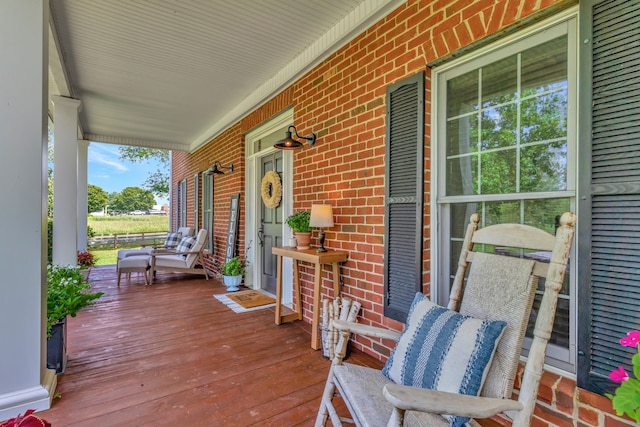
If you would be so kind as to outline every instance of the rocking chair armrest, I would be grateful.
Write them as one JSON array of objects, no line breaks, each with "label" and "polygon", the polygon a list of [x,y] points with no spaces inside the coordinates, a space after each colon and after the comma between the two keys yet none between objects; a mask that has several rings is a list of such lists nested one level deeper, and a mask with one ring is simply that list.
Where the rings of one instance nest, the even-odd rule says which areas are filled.
[{"label": "rocking chair armrest", "polygon": [[399,339],[401,333],[390,329],[381,328],[338,319],[333,319],[332,324],[338,331],[346,331],[357,334],[373,337],[388,339],[396,341]]},{"label": "rocking chair armrest", "polygon": [[388,384],[384,386],[383,393],[385,397],[394,407],[404,410],[409,410],[448,415],[465,416],[475,418],[486,418],[505,411],[519,411],[523,409],[523,403],[514,400],[493,398],[465,395],[415,387],[406,386],[398,384]]}]

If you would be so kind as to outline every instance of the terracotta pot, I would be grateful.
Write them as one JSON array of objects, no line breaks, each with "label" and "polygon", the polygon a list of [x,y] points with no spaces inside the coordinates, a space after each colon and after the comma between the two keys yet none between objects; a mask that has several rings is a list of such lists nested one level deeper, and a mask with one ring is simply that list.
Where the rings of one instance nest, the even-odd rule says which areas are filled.
[{"label": "terracotta pot", "polygon": [[300,250],[305,250],[310,249],[311,232],[302,233],[296,232],[295,234],[297,242],[297,249]]}]

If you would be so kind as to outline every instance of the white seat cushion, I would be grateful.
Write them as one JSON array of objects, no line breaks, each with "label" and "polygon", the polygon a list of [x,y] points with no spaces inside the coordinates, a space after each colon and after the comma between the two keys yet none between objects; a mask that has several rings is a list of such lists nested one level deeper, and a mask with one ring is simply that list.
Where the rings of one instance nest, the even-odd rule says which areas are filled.
[{"label": "white seat cushion", "polygon": [[135,269],[133,268],[146,269],[149,265],[149,256],[130,256],[119,260],[117,265],[119,270],[124,269]]},{"label": "white seat cushion", "polygon": [[188,268],[186,261],[183,255],[156,255],[155,258],[155,266],[166,267]]}]

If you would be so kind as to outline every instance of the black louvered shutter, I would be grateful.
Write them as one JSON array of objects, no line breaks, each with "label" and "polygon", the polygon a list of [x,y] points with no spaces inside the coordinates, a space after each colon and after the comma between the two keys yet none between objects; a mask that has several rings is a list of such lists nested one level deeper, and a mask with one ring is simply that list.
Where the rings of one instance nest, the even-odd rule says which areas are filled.
[{"label": "black louvered shutter", "polygon": [[386,93],[386,156],[385,217],[384,312],[385,316],[404,322],[416,292],[422,289],[422,243],[423,213],[424,151],[424,73],[422,72],[388,87]]},{"label": "black louvered shutter", "polygon": [[614,0],[598,1],[591,0],[581,2],[581,60],[580,149],[583,155],[580,160],[579,259],[579,332],[578,385],[601,394],[618,386],[608,379],[609,372],[621,365],[631,372],[630,360],[637,349],[619,346],[619,338],[631,330],[640,329],[640,0]]}]

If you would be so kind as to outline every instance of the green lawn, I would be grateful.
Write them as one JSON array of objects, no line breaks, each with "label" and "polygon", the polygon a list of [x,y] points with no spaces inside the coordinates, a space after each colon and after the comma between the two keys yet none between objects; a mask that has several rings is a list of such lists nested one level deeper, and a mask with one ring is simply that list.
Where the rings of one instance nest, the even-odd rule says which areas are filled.
[{"label": "green lawn", "polygon": [[[160,231],[168,231],[169,227],[169,217],[166,215],[127,215],[123,216],[103,217],[88,217],[88,224],[93,230],[96,235],[103,234],[117,234],[147,232]],[[96,250],[92,249],[91,251],[97,259],[95,265],[115,265],[117,262],[117,255],[118,249],[106,249]]]},{"label": "green lawn", "polygon": [[91,250],[91,252],[94,256],[96,260],[96,266],[103,265],[113,265],[117,264],[117,255],[118,249],[110,249],[108,250]]},{"label": "green lawn", "polygon": [[169,231],[169,215],[123,215],[125,216],[88,217],[88,225],[94,230],[95,234],[108,234],[134,232]]}]

